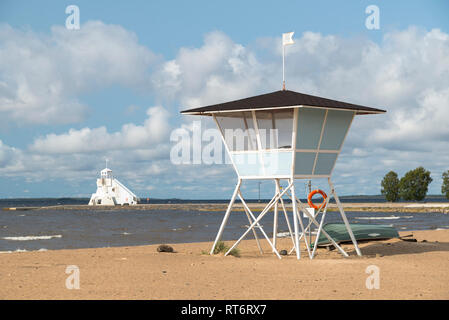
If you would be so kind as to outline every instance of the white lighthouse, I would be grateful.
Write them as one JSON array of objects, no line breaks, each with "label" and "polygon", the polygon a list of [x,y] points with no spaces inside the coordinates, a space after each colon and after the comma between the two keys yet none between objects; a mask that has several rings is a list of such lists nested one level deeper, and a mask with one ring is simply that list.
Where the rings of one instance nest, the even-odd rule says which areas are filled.
[{"label": "white lighthouse", "polygon": [[113,178],[112,170],[107,167],[101,171],[101,177],[97,181],[97,189],[96,193],[93,193],[89,202],[89,205],[133,205],[137,204],[137,196],[121,183],[117,179]]}]

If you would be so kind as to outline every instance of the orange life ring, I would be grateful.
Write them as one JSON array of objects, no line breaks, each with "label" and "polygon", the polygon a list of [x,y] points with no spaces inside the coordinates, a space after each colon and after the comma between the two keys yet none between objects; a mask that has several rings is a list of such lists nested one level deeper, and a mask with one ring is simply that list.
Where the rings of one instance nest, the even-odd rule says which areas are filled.
[{"label": "orange life ring", "polygon": [[[325,192],[319,189],[318,189],[311,191],[308,196],[308,202],[309,206],[315,209],[319,209],[323,207],[325,203],[327,196]],[[323,202],[318,206],[312,203],[312,197],[317,193],[321,194],[323,198]]]}]

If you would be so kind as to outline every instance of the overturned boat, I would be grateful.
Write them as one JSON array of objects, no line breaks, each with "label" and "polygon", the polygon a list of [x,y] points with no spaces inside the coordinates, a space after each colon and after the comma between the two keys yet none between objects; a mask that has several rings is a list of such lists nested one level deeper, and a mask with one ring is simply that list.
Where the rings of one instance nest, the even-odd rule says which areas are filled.
[{"label": "overturned boat", "polygon": [[[400,238],[400,237],[397,231],[394,227],[387,225],[359,224],[350,224],[353,234],[357,241],[384,240],[395,238]],[[336,223],[328,223],[323,226],[323,230],[331,237],[334,239],[337,244],[351,242],[351,238],[344,224]],[[327,238],[322,232],[318,239],[318,246],[328,246],[332,244],[330,242]]]}]

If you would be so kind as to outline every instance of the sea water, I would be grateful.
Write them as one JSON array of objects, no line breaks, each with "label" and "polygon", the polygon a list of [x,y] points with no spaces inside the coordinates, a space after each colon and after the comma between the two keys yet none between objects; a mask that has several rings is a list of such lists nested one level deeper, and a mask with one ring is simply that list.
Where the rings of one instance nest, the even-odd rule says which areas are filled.
[{"label": "sea water", "polygon": [[[206,206],[204,210],[176,210],[172,209],[158,210],[109,209],[105,210],[98,209],[94,210],[83,209],[75,210],[45,209],[22,211],[0,211],[0,252],[107,247],[170,243],[213,241],[223,218],[225,210],[207,211]],[[350,223],[391,225],[399,231],[449,229],[449,214],[434,212],[426,213],[356,212],[346,212]],[[230,216],[223,236],[224,240],[238,239],[250,224],[244,211],[233,211]],[[273,221],[273,214],[270,212],[260,221],[268,235],[272,237]],[[334,211],[328,211],[325,223],[342,222],[339,213]],[[278,232],[282,233],[288,230],[282,210],[280,210]],[[254,238],[252,233],[248,233],[248,239]],[[258,216],[259,211],[253,213]]]}]

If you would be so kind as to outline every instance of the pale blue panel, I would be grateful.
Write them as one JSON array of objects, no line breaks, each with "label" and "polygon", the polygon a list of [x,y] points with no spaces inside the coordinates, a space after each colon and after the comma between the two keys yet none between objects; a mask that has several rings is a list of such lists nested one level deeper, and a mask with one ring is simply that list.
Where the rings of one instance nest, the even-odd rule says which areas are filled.
[{"label": "pale blue panel", "polygon": [[295,156],[295,174],[298,175],[311,175],[312,173],[314,163],[315,159],[316,153],[312,152],[308,153],[304,152],[297,152]]},{"label": "pale blue panel", "polygon": [[233,154],[232,156],[234,163],[237,168],[239,175],[244,176],[254,176],[263,175],[263,169],[260,163],[259,159],[259,155],[256,153],[246,153],[242,154]]},{"label": "pale blue panel", "polygon": [[338,154],[336,153],[319,153],[314,173],[316,175],[330,175],[336,161]]},{"label": "pale blue panel", "polygon": [[292,175],[292,152],[264,152],[264,160],[265,172],[267,176],[280,175]]},{"label": "pale blue panel", "polygon": [[322,141],[319,149],[328,150],[339,150],[341,147],[347,131],[351,123],[353,116],[353,111],[328,110],[328,113]]},{"label": "pale blue panel", "polygon": [[296,149],[317,149],[320,137],[325,113],[325,109],[299,108],[298,111],[298,124],[296,142]]}]

